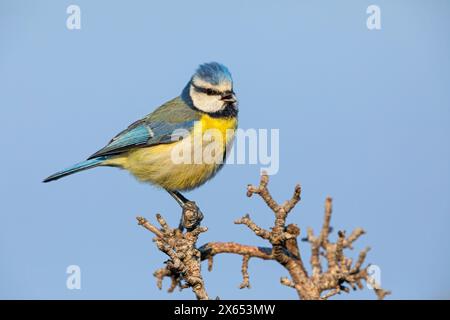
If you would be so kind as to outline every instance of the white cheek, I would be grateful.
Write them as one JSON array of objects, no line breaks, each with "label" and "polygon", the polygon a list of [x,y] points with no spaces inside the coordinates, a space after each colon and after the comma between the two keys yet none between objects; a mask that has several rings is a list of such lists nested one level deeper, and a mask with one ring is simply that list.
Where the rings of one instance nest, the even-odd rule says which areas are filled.
[{"label": "white cheek", "polygon": [[197,92],[191,88],[190,92],[191,98],[195,107],[200,110],[207,113],[211,113],[219,111],[223,109],[224,105],[223,101],[220,100],[218,96],[211,96]]}]

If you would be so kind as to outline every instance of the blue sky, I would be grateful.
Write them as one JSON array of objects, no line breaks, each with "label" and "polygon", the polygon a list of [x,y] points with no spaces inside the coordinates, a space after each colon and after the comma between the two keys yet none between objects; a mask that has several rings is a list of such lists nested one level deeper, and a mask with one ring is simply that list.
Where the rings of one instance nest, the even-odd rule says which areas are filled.
[{"label": "blue sky", "polygon": [[[450,94],[450,5],[448,1],[229,1],[225,2],[195,1],[29,1],[0,0],[0,138],[2,154],[0,161],[0,298],[57,299],[127,298],[142,299],[194,298],[189,290],[170,295],[157,289],[152,274],[167,258],[154,247],[150,234],[136,225],[135,216],[142,215],[152,220],[158,211],[172,224],[178,223],[179,208],[166,193],[136,181],[125,172],[103,167],[49,184],[40,183],[44,177],[92,154],[127,125],[179,94],[198,64],[213,60],[225,63],[233,74],[236,93],[240,100],[240,128],[280,129],[280,169],[270,182],[275,197],[281,201],[290,196],[297,181],[304,187],[302,201],[289,218],[304,230],[309,226],[319,231],[326,195],[334,197],[333,228],[349,230],[361,225],[368,232],[356,245],[356,249],[372,246],[367,261],[378,265],[382,271],[382,286],[393,291],[392,299],[450,298],[450,234],[450,150],[449,146]],[[249,212],[259,225],[269,227],[274,217],[259,199],[245,197],[246,185],[259,180],[259,165],[229,165],[211,182],[186,195],[201,205],[209,231],[199,241],[234,241],[263,246],[264,242],[232,221]],[[226,299],[297,299],[295,291],[280,285],[279,278],[287,273],[276,263],[250,260],[251,290],[240,290],[240,256],[218,256],[212,273],[204,272],[209,295]],[[381,7],[382,30],[371,31],[366,28],[366,9],[372,3]],[[82,290],[67,290],[65,272],[68,265],[80,265]],[[80,5],[82,30],[66,29],[66,8],[71,4]],[[374,293],[366,289],[336,298],[373,299]],[[306,260],[309,256],[309,246],[300,247]]]}]

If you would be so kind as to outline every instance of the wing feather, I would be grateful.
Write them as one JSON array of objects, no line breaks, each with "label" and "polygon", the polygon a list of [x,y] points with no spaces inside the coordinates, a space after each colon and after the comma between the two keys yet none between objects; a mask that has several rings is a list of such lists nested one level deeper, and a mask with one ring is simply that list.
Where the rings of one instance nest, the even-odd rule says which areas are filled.
[{"label": "wing feather", "polygon": [[95,153],[87,159],[95,158],[101,156],[107,156],[120,154],[134,148],[151,146],[160,144],[171,143],[178,141],[184,137],[182,132],[190,132],[194,125],[200,116],[179,98],[170,101],[156,110],[151,114],[142,119],[137,121],[132,124],[125,130],[116,135],[106,146]]}]

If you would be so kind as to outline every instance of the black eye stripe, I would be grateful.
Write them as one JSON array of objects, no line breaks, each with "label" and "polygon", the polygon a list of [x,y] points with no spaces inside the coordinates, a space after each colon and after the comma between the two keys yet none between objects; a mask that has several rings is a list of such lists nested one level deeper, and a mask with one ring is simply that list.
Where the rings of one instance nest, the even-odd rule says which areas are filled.
[{"label": "black eye stripe", "polygon": [[206,88],[200,87],[192,83],[192,85],[197,92],[206,93],[204,94],[211,95],[222,95],[222,93],[221,92],[210,88]]}]

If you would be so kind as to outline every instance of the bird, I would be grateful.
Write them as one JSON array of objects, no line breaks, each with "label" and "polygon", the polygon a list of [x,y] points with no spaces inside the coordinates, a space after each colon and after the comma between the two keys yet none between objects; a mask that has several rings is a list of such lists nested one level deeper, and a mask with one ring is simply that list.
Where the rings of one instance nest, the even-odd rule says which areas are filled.
[{"label": "bird", "polygon": [[[156,108],[153,112],[136,121],[119,133],[104,147],[90,156],[86,160],[51,175],[42,181],[46,183],[65,177],[81,171],[103,166],[120,168],[128,171],[139,181],[164,189],[172,196],[183,209],[192,202],[181,193],[197,188],[215,176],[222,167],[233,143],[238,123],[238,101],[234,92],[232,76],[227,67],[217,62],[208,62],[200,65],[178,96]],[[209,161],[192,161],[198,154],[202,155],[205,151],[210,157]],[[201,143],[196,143],[197,136],[201,137]],[[209,138],[205,137],[210,130]],[[181,155],[181,161],[176,158]]]}]

